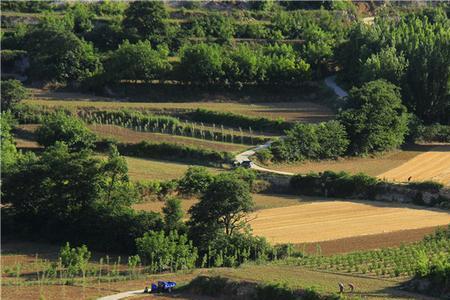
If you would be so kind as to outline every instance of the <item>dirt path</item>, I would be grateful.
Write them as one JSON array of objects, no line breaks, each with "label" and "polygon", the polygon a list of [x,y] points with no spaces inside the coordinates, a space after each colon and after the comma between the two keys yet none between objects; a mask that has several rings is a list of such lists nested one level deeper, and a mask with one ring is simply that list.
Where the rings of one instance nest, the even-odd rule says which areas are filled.
[{"label": "dirt path", "polygon": [[255,219],[250,224],[255,235],[266,237],[270,243],[311,243],[352,237],[386,233],[403,230],[445,225],[450,224],[450,213],[444,211],[402,204],[402,207],[387,203],[371,201],[323,201],[293,206],[260,210],[254,214]]},{"label": "dirt path", "polygon": [[381,174],[377,177],[393,181],[407,182],[410,177],[410,181],[420,181],[431,180],[440,182],[446,185],[450,185],[450,145],[445,145],[441,146],[438,146],[424,153],[417,156],[403,164],[395,168]]}]

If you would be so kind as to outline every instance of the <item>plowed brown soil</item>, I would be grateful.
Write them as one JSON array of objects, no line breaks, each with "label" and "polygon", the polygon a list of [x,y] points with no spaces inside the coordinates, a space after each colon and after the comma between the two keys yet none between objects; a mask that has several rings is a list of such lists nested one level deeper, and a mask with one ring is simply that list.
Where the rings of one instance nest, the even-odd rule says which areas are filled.
[{"label": "plowed brown soil", "polygon": [[306,243],[340,239],[350,237],[393,232],[403,230],[445,225],[450,223],[450,214],[446,211],[426,209],[414,206],[402,207],[379,202],[323,201],[300,205],[260,210],[254,214],[255,219],[251,223],[254,234],[264,236],[272,243]]},{"label": "plowed brown soil", "polygon": [[379,249],[389,247],[394,247],[415,242],[422,240],[425,236],[434,232],[439,227],[426,227],[426,228],[403,230],[387,233],[368,235],[345,238],[335,240],[325,241],[317,243],[308,243],[295,245],[298,249],[310,253],[317,253],[317,245],[320,245],[320,250],[323,255],[330,255],[340,253],[344,253],[363,250]]}]

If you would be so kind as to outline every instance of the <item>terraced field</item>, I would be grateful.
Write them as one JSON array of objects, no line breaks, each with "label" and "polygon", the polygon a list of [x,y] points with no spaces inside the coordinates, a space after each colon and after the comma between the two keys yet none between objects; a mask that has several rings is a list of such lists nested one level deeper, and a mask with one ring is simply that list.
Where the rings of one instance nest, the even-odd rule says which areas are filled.
[{"label": "terraced field", "polygon": [[110,100],[107,98],[92,98],[92,101],[87,100],[85,95],[61,93],[52,93],[57,96],[41,97],[25,101],[27,103],[52,107],[65,107],[74,109],[81,107],[91,107],[101,109],[119,109],[121,108],[163,111],[190,110],[200,108],[224,112],[229,112],[257,117],[280,118],[291,121],[313,122],[324,121],[333,118],[334,114],[331,110],[325,106],[311,102],[270,102],[248,103],[226,102],[120,102],[116,100]]},{"label": "terraced field", "polygon": [[116,139],[120,142],[129,143],[138,143],[142,141],[156,142],[159,143],[163,142],[181,144],[186,146],[190,146],[219,151],[232,152],[240,152],[252,146],[249,145],[226,143],[221,142],[204,140],[200,139],[174,135],[146,132],[141,132],[119,126],[107,125],[90,125],[89,128],[99,136],[102,137],[110,137]]},{"label": "terraced field", "polygon": [[371,202],[327,201],[299,205],[261,210],[253,214],[255,218],[251,223],[255,235],[265,236],[271,243],[304,243],[317,242],[359,236],[391,232],[450,224],[450,215],[447,211],[429,210],[419,207],[402,205],[401,207],[389,203]]}]

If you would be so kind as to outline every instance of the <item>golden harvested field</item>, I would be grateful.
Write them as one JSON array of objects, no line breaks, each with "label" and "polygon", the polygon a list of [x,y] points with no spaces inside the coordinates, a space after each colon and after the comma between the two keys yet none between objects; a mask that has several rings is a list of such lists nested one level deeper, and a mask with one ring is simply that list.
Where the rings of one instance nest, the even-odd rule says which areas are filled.
[{"label": "golden harvested field", "polygon": [[379,178],[384,178],[388,180],[406,182],[410,176],[412,181],[422,181],[431,180],[443,183],[445,185],[450,186],[450,145],[444,145],[435,147],[429,151],[421,154],[417,156],[397,167],[378,175]]},{"label": "golden harvested field", "polygon": [[71,98],[63,100],[41,99],[26,100],[26,103],[41,105],[49,107],[65,107],[74,109],[84,107],[92,107],[100,109],[119,109],[123,108],[153,110],[181,110],[201,108],[223,112],[229,112],[246,115],[259,117],[278,118],[283,118],[286,120],[309,122],[315,122],[328,120],[334,117],[333,112],[325,106],[310,102],[275,102],[253,103],[219,102],[153,102],[149,103],[145,102],[120,102],[112,100],[110,101],[93,101],[79,100],[83,98]]},{"label": "golden harvested field", "polygon": [[450,223],[450,214],[445,211],[426,209],[413,206],[407,206],[399,207],[392,204],[377,202],[323,201],[293,206],[261,210],[254,213],[255,218],[251,223],[254,234],[264,236],[272,243],[306,243],[340,239],[350,237],[384,233],[402,230],[445,225]]},{"label": "golden harvested field", "polygon": [[187,137],[165,134],[146,132],[141,132],[119,126],[107,125],[90,125],[89,128],[99,136],[102,137],[111,137],[116,139],[120,142],[131,143],[137,143],[144,141],[163,143],[161,142],[174,143],[194,147],[219,151],[234,152],[242,152],[252,146],[248,145],[217,142]]},{"label": "golden harvested field", "polygon": [[322,172],[328,170],[337,172],[344,171],[354,174],[361,172],[373,176],[378,176],[409,161],[433,148],[433,146],[427,145],[414,145],[401,150],[394,151],[377,156],[371,157],[352,157],[335,160],[314,161],[301,163],[269,166],[269,168],[280,171],[296,173]]},{"label": "golden harvested field", "polygon": [[[163,180],[176,179],[182,176],[191,165],[186,163],[172,162],[168,161],[147,159],[142,158],[128,157],[127,155],[126,159],[128,166],[128,174],[132,180]],[[220,172],[221,169],[209,167],[206,168],[211,172],[214,173]]]}]

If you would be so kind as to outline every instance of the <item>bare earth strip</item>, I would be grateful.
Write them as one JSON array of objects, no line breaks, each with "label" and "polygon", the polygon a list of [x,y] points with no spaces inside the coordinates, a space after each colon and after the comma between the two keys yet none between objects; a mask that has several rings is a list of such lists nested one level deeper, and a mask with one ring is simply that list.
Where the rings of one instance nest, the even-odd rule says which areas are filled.
[{"label": "bare earth strip", "polygon": [[251,223],[255,235],[265,236],[270,243],[307,243],[331,240],[359,236],[392,232],[402,230],[445,225],[450,223],[450,214],[445,211],[426,209],[413,206],[400,207],[386,203],[376,202],[324,201],[300,205],[285,207],[261,210],[254,214],[255,219]]},{"label": "bare earth strip", "polygon": [[417,229],[413,229],[403,230],[386,233],[351,237],[334,240],[312,243],[304,243],[296,245],[299,250],[308,252],[309,253],[317,253],[317,245],[320,245],[320,250],[323,255],[331,255],[339,253],[345,253],[365,250],[380,249],[390,247],[395,247],[415,242],[422,240],[425,236],[431,234],[441,226],[436,227],[428,227]]},{"label": "bare earth strip", "polygon": [[393,169],[383,173],[378,176],[380,178],[386,178],[387,180],[400,181],[407,181],[410,176],[412,181],[420,181],[431,180],[440,182],[446,185],[450,185],[450,145],[436,147],[427,152],[424,153],[417,156],[403,164]]}]

